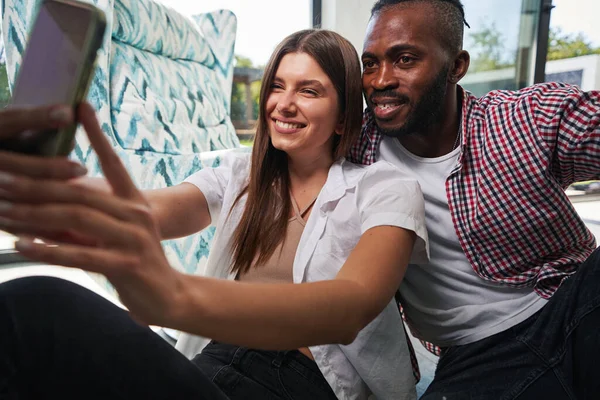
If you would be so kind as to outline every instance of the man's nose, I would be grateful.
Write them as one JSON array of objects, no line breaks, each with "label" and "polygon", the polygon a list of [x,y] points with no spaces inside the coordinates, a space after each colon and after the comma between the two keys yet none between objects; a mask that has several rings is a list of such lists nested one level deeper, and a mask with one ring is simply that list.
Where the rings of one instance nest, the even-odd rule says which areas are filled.
[{"label": "man's nose", "polygon": [[381,90],[394,89],[399,86],[399,82],[397,78],[394,74],[394,70],[393,66],[389,63],[382,63],[380,67],[377,71],[372,82],[373,88],[376,90]]}]

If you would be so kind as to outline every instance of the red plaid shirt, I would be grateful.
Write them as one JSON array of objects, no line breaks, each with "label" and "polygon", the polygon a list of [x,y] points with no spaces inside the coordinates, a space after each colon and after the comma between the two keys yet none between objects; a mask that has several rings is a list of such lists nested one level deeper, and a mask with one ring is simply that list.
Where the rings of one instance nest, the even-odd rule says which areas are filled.
[{"label": "red plaid shirt", "polygon": [[[485,280],[514,287],[532,287],[543,298],[550,298],[564,279],[576,271],[596,247],[595,239],[579,217],[564,191],[573,182],[600,178],[600,91],[583,92],[577,87],[554,83],[546,83],[515,91],[494,91],[479,99],[463,89],[462,123],[462,147],[458,165],[446,180],[446,191],[451,215],[462,249],[477,275]],[[376,160],[382,135],[377,128],[371,112],[366,110],[361,137],[351,150],[349,159],[355,163],[370,164]]]}]

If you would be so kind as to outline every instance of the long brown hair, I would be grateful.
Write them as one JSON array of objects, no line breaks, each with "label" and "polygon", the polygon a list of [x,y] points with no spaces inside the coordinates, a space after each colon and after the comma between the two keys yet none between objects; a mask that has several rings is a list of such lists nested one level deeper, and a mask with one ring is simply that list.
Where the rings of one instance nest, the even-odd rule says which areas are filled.
[{"label": "long brown hair", "polygon": [[260,112],[252,154],[248,186],[242,191],[236,200],[235,204],[247,193],[247,200],[241,220],[234,233],[233,240],[233,257],[232,272],[245,273],[254,265],[261,265],[271,257],[277,247],[285,238],[289,216],[291,212],[290,185],[287,154],[273,146],[270,137],[266,111],[266,105],[277,70],[283,57],[290,53],[305,53],[315,60],[330,79],[337,92],[340,115],[343,127],[341,135],[335,135],[332,152],[335,160],[346,155],[354,141],[359,137],[362,120],[362,87],[360,63],[356,51],[351,43],[333,31],[311,29],[297,32],[284,39],[277,47],[266,66],[261,87],[259,108]]}]

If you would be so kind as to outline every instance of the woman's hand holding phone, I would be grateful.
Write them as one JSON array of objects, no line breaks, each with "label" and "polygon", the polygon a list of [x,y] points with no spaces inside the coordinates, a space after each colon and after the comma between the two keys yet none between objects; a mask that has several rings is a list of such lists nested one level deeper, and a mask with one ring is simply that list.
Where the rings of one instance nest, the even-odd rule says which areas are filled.
[{"label": "woman's hand holding phone", "polygon": [[[44,157],[0,150],[0,203],[17,202],[33,205],[38,204],[43,200],[36,193],[36,183],[42,181],[55,182],[77,182],[88,172],[84,166],[65,157]],[[15,106],[0,110],[0,143],[6,142],[31,132],[47,131],[73,125],[75,121],[74,113],[71,107],[62,105],[43,107],[21,107]],[[50,240],[74,242],[87,242],[84,238],[76,236],[68,232],[59,232],[53,231],[35,221],[16,223],[8,223],[0,218],[0,229],[4,230],[16,235],[29,235]],[[27,197],[19,196],[12,188],[13,181],[27,179],[32,187],[32,196]]]},{"label": "woman's hand holding phone", "polygon": [[[162,249],[159,230],[148,203],[140,191],[136,188],[123,165],[102,131],[91,106],[84,103],[78,109],[78,116],[97,154],[110,189],[72,182],[72,178],[79,176],[66,174],[68,160],[64,159],[10,155],[23,166],[22,170],[4,168],[6,179],[0,179],[0,193],[5,193],[0,199],[0,228],[23,236],[22,226],[31,230],[31,236],[45,239],[48,244],[34,243],[30,238],[23,238],[17,242],[16,247],[25,257],[36,261],[83,269],[104,274],[119,292],[121,300],[138,320],[157,325],[167,326],[171,325],[183,292],[184,276],[170,266]],[[53,163],[57,163],[54,171],[61,171],[61,176],[42,174]]]},{"label": "woman's hand holding phone", "polygon": [[[49,106],[47,107],[12,107],[0,110],[0,142],[7,141],[29,132],[35,132],[61,128],[74,124],[74,114],[69,106]],[[6,181],[6,174],[22,174],[37,178],[64,180],[78,177],[86,174],[86,169],[80,164],[61,157],[43,159],[37,156],[30,156],[12,152],[0,151],[0,175]]]}]

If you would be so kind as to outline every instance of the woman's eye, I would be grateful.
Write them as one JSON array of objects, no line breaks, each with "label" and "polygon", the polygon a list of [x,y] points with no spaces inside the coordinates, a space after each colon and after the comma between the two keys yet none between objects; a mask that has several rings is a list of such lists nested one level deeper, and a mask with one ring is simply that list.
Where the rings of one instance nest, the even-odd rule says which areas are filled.
[{"label": "woman's eye", "polygon": [[304,89],[302,92],[311,96],[317,96],[318,94],[315,90],[309,89]]},{"label": "woman's eye", "polygon": [[282,89],[282,85],[278,84],[275,84],[275,83],[270,86],[272,87],[270,87],[272,91],[278,90]]}]

